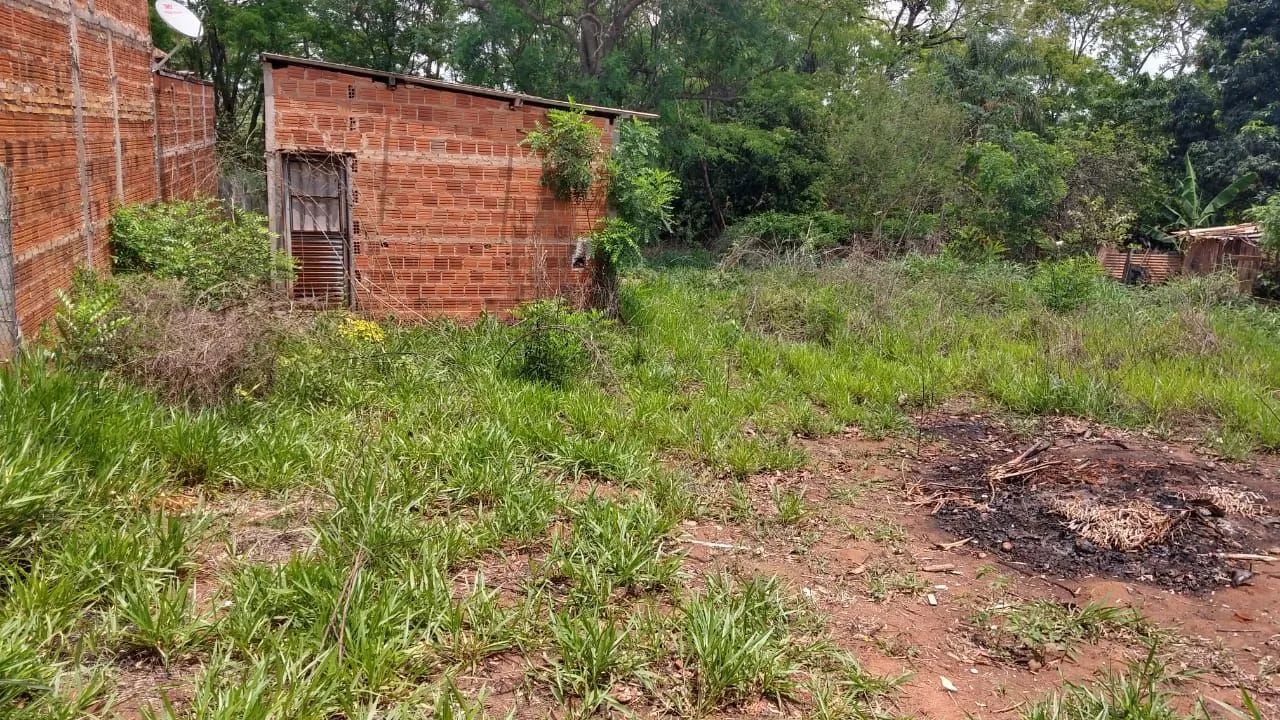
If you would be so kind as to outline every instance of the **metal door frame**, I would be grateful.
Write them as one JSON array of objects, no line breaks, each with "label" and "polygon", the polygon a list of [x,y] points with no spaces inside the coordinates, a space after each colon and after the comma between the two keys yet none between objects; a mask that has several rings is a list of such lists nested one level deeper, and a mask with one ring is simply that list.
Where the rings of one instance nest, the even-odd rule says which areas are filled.
[{"label": "metal door frame", "polygon": [[[351,179],[352,154],[335,152],[281,152],[280,163],[283,197],[281,218],[286,251],[293,259],[292,216],[291,207],[294,195],[290,183],[290,165],[292,160],[320,163],[333,160],[339,169],[340,199],[340,222],[342,229],[344,299],[342,305],[350,309],[356,307],[354,275],[354,239],[352,215],[352,186]],[[288,291],[292,297],[293,281],[288,284]]]}]

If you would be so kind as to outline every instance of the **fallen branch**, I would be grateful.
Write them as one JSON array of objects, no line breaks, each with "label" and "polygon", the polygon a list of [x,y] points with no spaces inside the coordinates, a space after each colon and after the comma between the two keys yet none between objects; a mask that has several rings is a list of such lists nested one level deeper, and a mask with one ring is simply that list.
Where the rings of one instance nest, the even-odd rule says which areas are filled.
[{"label": "fallen branch", "polygon": [[1050,448],[1053,444],[1045,439],[1040,439],[1035,442],[1016,458],[1009,462],[1004,464],[1004,467],[1011,469],[1017,467],[1030,458]]},{"label": "fallen branch", "polygon": [[989,477],[993,481],[997,481],[1029,474],[1050,466],[1063,464],[1063,461],[1046,461],[1030,467],[1019,470],[996,474]]},{"label": "fallen branch", "polygon": [[1244,553],[1218,553],[1214,556],[1228,560],[1251,561],[1270,563],[1280,562],[1280,558],[1268,555]]},{"label": "fallen branch", "polygon": [[728,543],[705,541],[688,538],[681,538],[680,541],[690,544],[717,549],[725,549],[750,551],[751,548]]}]

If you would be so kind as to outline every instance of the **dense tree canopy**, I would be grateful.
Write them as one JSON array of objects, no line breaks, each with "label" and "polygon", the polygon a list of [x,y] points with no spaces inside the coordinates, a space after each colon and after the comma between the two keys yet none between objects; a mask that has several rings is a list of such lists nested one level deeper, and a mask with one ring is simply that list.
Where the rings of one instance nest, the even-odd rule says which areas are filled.
[{"label": "dense tree canopy", "polygon": [[[262,104],[257,52],[272,51],[659,112],[664,162],[682,181],[672,232],[680,239],[711,243],[728,225],[766,211],[794,214],[833,211],[845,217],[853,237],[883,250],[961,241],[1026,257],[1064,246],[1086,250],[1102,242],[1158,242],[1175,219],[1163,208],[1185,177],[1185,158],[1190,157],[1202,197],[1210,197],[1252,172],[1258,179],[1211,220],[1227,220],[1269,196],[1280,182],[1280,5],[1271,0],[499,0],[193,0],[209,31],[197,44],[180,49],[173,62],[215,82],[221,136],[249,162],[259,161]],[[158,44],[174,41],[157,25]]]}]

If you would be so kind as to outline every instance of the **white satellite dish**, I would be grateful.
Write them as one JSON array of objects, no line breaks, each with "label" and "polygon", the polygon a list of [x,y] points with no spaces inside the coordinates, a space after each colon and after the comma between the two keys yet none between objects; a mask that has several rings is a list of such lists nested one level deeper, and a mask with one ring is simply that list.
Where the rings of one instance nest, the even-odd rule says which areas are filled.
[{"label": "white satellite dish", "polygon": [[160,18],[168,25],[180,34],[197,40],[202,34],[202,24],[198,17],[185,5],[175,0],[156,0],[155,8]]}]

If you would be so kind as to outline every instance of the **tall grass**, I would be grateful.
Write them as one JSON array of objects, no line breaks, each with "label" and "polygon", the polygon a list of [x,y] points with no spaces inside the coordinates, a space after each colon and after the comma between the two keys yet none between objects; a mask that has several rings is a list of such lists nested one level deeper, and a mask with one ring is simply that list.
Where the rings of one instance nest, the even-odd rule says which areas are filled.
[{"label": "tall grass", "polygon": [[[1280,447],[1280,314],[1227,298],[1205,281],[1143,292],[1097,281],[1053,283],[1048,303],[1030,273],[1010,265],[969,266],[913,258],[807,270],[724,271],[673,266],[635,273],[622,284],[620,323],[583,315],[574,324],[592,343],[591,368],[555,383],[530,381],[514,370],[510,349],[523,331],[487,317],[468,327],[446,322],[349,335],[324,320],[284,345],[271,391],[203,410],[166,407],[107,372],[82,372],[33,355],[0,373],[0,678],[0,703],[34,716],[76,716],[94,698],[110,698],[115,677],[133,662],[199,666],[187,718],[367,715],[383,707],[429,709],[447,692],[421,689],[503,652],[549,657],[550,672],[533,673],[586,709],[608,702],[612,683],[634,683],[675,657],[694,670],[684,691],[703,710],[758,694],[781,695],[811,679],[834,708],[844,703],[843,679],[796,678],[805,661],[790,643],[789,615],[766,585],[727,585],[684,597],[671,529],[691,515],[720,512],[701,482],[802,465],[795,435],[822,435],[852,422],[875,434],[904,431],[913,412],[960,396],[1014,413],[1072,413],[1114,423],[1178,430],[1198,426],[1237,449]],[[171,495],[234,503],[237,492],[292,493],[302,488],[324,498],[312,550],[279,565],[238,561],[219,568],[212,599],[197,597],[192,582],[207,526],[201,511],[166,509]],[[527,578],[494,586],[483,580],[486,561],[536,556]],[[773,498],[780,523],[802,523],[810,514],[802,495],[780,492]],[[658,601],[678,607],[678,618],[626,614],[636,603]]]}]

